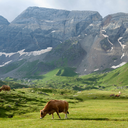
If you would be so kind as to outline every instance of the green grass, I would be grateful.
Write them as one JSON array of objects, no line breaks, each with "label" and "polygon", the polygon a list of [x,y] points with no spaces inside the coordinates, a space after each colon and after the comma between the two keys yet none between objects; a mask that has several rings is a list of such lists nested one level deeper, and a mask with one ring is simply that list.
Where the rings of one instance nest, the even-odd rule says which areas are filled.
[{"label": "green grass", "polygon": [[81,90],[98,89],[109,89],[109,90],[117,88],[122,88],[120,87],[127,88],[128,86],[128,82],[127,78],[128,74],[128,64],[125,64],[125,65],[119,68],[106,73],[107,72],[97,72],[87,75],[78,77],[73,71],[73,70],[66,68],[57,69],[50,72],[44,75],[43,74],[44,78],[40,80],[33,81],[36,85],[40,85],[40,87],[42,82],[43,84],[42,86],[46,87],[59,88],[66,88],[76,90]]},{"label": "green grass", "polygon": [[[72,128],[79,128],[77,127],[84,128],[115,128],[119,127],[123,128],[127,128],[128,124],[128,102],[127,104],[128,96],[128,89],[127,91],[128,82],[127,78],[128,74],[127,69],[128,71],[128,64],[127,64],[117,69],[107,73],[98,73],[98,72],[84,76],[79,77],[72,75],[70,77],[67,75],[69,70],[61,68],[56,69],[42,76],[43,79],[33,81],[38,88],[33,88],[15,89],[10,92],[0,92],[0,128],[6,128],[10,127],[14,128],[18,127],[29,128],[40,128],[44,127],[49,128],[65,128],[65,127]],[[50,99],[58,99],[65,100],[69,102],[69,112],[68,119],[64,119],[65,114],[60,114],[63,119],[59,119],[56,113],[54,114],[56,119],[52,120],[52,117],[48,115],[42,120],[39,119],[40,115],[39,111],[40,111]],[[16,88],[29,87],[32,86],[24,86],[19,84],[15,82],[11,78],[7,78],[6,81],[0,81],[0,85],[9,84],[11,88]],[[122,93],[120,97],[110,97],[110,94],[118,94],[119,90]],[[41,88],[42,86],[47,88]]]},{"label": "green grass", "polygon": [[77,76],[77,72],[76,74],[73,70],[75,70],[73,68],[66,67],[59,69],[59,70],[56,75],[59,76],[71,76],[69,77]]},{"label": "green grass", "polygon": [[[28,82],[28,79],[24,80],[14,80],[11,77],[10,82],[11,80],[11,85],[15,83],[17,83],[29,85],[29,87],[43,87],[47,88],[64,89],[79,90],[85,90],[96,89],[105,90],[122,89],[122,88],[127,89],[128,87],[128,82],[127,78],[128,74],[128,64],[125,64],[125,65],[117,69],[107,72],[96,72],[88,75],[82,76],[78,76],[74,71],[74,69],[68,67],[58,68],[55,69],[43,75],[39,75],[41,76],[37,77],[41,79],[31,79],[31,82]],[[4,79],[8,82],[7,84],[9,84],[9,79],[8,77],[8,79]],[[2,83],[1,81],[0,83]]]},{"label": "green grass", "polygon": [[128,63],[123,66],[112,71],[108,73],[104,74],[104,77],[98,81],[105,85],[107,84],[108,85],[112,85],[123,86],[127,86],[128,84],[127,75],[128,77]]},{"label": "green grass", "polygon": [[26,60],[20,60],[22,61],[18,61],[10,64],[8,65],[10,66],[6,65],[4,67],[0,67],[0,71],[3,73],[7,73],[21,66]]},{"label": "green grass", "polygon": [[[0,92],[0,128],[9,128],[7,127],[16,128],[20,128],[18,127],[25,128],[40,128],[44,127],[49,128],[60,128],[60,126],[63,128],[67,127],[70,128],[78,128],[76,127],[85,128],[94,128],[92,127],[101,128],[108,128],[110,127],[115,128],[119,127],[123,128],[127,128],[128,122],[128,108],[127,102],[128,94],[128,90],[121,90],[122,93],[120,97],[110,97],[110,94],[118,94],[118,90],[107,91],[95,90],[89,90],[78,92],[71,90],[57,89],[35,88],[26,88],[24,89],[15,89],[15,91],[7,92]],[[65,115],[62,113],[60,114],[61,118],[60,120],[55,112],[54,116],[54,120],[53,120],[51,115],[46,115],[41,121],[40,116],[40,111],[50,99],[58,99],[65,100],[69,102],[69,112],[68,119],[64,119]]]},{"label": "green grass", "polygon": [[[18,114],[18,115],[27,113],[33,111],[39,111],[46,102],[51,99],[64,99],[64,95],[67,95],[67,99],[69,95],[75,93],[75,91],[69,90],[62,90],[56,89],[58,90],[52,89],[34,88],[27,88],[25,89],[12,89],[11,92],[0,92],[0,117],[9,117],[14,116]],[[67,100],[70,101],[74,102],[73,99]],[[78,101],[77,99],[76,101]]]},{"label": "green grass", "polygon": [[70,104],[68,119],[64,119],[65,114],[60,114],[60,115],[62,119],[59,119],[56,113],[54,115],[54,119],[51,119],[51,115],[47,115],[43,118],[45,119],[39,119],[40,115],[40,113],[38,112],[34,112],[26,114],[16,116],[13,118],[0,118],[1,122],[0,128],[7,128],[9,127],[16,128],[20,127],[25,128],[43,128],[41,127],[50,128],[66,128],[64,127],[73,128],[95,128],[115,128],[119,127],[123,128],[127,128],[128,124],[127,100],[121,100],[123,99],[119,100],[88,100],[86,101],[73,104],[70,103],[69,106]]}]

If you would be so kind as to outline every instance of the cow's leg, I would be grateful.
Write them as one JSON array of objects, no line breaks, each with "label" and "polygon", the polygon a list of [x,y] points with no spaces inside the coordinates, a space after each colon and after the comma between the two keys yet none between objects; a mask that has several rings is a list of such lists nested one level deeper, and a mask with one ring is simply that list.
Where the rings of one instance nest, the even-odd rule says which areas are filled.
[{"label": "cow's leg", "polygon": [[65,115],[65,119],[69,118],[67,116],[67,112]]},{"label": "cow's leg", "polygon": [[56,112],[59,118],[61,119],[61,118],[58,111]]},{"label": "cow's leg", "polygon": [[54,119],[54,116],[52,112],[52,119]]}]

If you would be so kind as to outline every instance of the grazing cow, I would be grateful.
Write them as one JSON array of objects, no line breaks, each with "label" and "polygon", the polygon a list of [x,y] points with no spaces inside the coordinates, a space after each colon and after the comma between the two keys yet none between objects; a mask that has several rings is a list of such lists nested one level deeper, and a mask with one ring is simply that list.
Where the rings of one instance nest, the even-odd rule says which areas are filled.
[{"label": "grazing cow", "polygon": [[110,94],[110,98],[111,97],[115,96],[115,94]]},{"label": "grazing cow", "polygon": [[4,85],[0,88],[0,93],[3,89],[3,91],[10,91],[10,86],[6,85]]},{"label": "grazing cow", "polygon": [[121,94],[120,90],[119,93],[120,94]]},{"label": "grazing cow", "polygon": [[114,96],[116,97],[120,97],[120,95],[118,94],[116,95]]},{"label": "grazing cow", "polygon": [[45,114],[47,114],[51,115],[52,113],[52,120],[54,118],[53,113],[56,112],[60,119],[61,119],[60,115],[58,114],[62,112],[65,113],[65,118],[67,118],[67,114],[69,114],[68,109],[68,102],[67,101],[57,100],[50,100],[42,110],[40,110],[40,119],[41,119],[47,115]]}]

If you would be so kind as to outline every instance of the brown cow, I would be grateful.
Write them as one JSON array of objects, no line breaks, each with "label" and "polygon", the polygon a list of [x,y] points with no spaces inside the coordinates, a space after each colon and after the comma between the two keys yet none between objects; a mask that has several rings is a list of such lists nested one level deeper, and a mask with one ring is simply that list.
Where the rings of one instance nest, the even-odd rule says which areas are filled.
[{"label": "brown cow", "polygon": [[52,120],[54,118],[53,113],[56,112],[60,119],[61,119],[60,115],[58,114],[62,112],[65,113],[65,118],[67,118],[67,114],[69,114],[68,109],[68,102],[67,101],[57,100],[50,100],[42,110],[40,110],[40,119],[41,119],[47,115],[45,114],[47,114],[51,115],[52,113]]},{"label": "brown cow", "polygon": [[115,94],[110,94],[110,98],[111,97],[115,96]]},{"label": "brown cow", "polygon": [[114,96],[116,97],[120,97],[120,95],[118,94],[116,95]]},{"label": "brown cow", "polygon": [[10,86],[6,85],[4,85],[0,88],[0,93],[3,89],[3,91],[10,91]]}]

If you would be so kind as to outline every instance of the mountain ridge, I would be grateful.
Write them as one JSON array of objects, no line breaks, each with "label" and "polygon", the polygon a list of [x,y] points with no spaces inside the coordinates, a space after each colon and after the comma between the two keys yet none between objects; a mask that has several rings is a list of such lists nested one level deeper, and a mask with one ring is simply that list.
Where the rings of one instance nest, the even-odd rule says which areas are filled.
[{"label": "mountain ridge", "polygon": [[[0,33],[0,63],[1,67],[0,70],[3,71],[4,65],[9,67],[9,65],[14,63],[20,61],[21,57],[25,61],[23,66],[24,68],[26,64],[31,62],[36,64],[31,70],[35,71],[31,74],[43,74],[55,68],[62,67],[71,67],[75,68],[77,73],[81,75],[85,75],[98,70],[102,71],[113,66],[116,66],[124,62],[128,62],[128,13],[122,13],[110,14],[103,18],[98,12],[94,11],[72,11],[53,9],[34,7],[29,7],[18,16],[10,23],[9,22],[6,26],[2,26]],[[6,73],[0,73],[0,77],[6,77],[12,75],[17,78],[19,69],[18,68],[10,72],[6,71]],[[34,56],[34,51],[40,51],[49,47],[53,49],[40,55]],[[29,56],[25,54],[20,56],[17,51],[23,51],[24,48],[24,53],[32,54]],[[9,52],[10,53],[18,53],[14,55],[9,57]],[[19,75],[20,77],[24,77],[25,75]],[[36,61],[37,63],[33,62]]]}]

